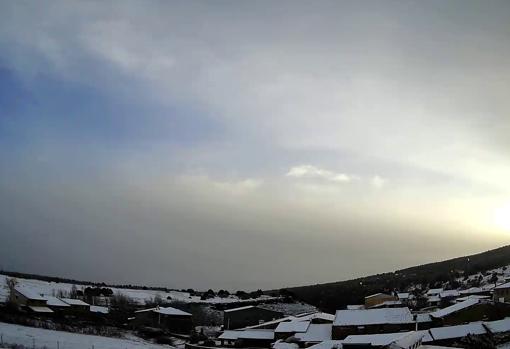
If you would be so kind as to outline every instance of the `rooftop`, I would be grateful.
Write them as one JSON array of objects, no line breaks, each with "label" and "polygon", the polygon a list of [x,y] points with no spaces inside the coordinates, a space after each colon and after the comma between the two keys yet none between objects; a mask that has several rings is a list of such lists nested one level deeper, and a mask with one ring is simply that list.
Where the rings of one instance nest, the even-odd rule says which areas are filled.
[{"label": "rooftop", "polygon": [[302,333],[297,333],[295,336],[299,341],[304,342],[321,342],[325,340],[331,340],[332,336],[332,324],[310,324],[306,332]]},{"label": "rooftop", "polygon": [[36,300],[45,301],[46,299],[35,291],[27,287],[21,286],[15,286],[15,290],[19,293],[25,297],[30,300]]},{"label": "rooftop", "polygon": [[56,297],[52,296],[44,296],[45,300],[46,298],[47,304],[48,306],[61,307],[67,307],[71,306],[67,303]]},{"label": "rooftop", "polygon": [[433,317],[438,318],[442,318],[449,315],[459,311],[475,305],[479,303],[481,301],[478,299],[469,299],[464,301],[436,311],[430,314]]},{"label": "rooftop", "polygon": [[87,306],[89,306],[89,304],[83,301],[78,299],[65,298],[61,298],[59,299],[70,305]]},{"label": "rooftop", "polygon": [[229,313],[227,312],[232,312],[245,310],[253,308],[255,308],[255,306],[251,305],[247,306],[245,306],[229,309],[224,310],[224,312]]},{"label": "rooftop", "polygon": [[186,316],[192,316],[192,314],[183,311],[172,307],[155,307],[153,308],[144,309],[140,310],[134,312],[136,313],[151,312],[153,312],[165,315]]},{"label": "rooftop", "polygon": [[306,321],[294,320],[295,321],[280,322],[276,328],[275,331],[277,333],[291,333],[306,332],[310,324],[310,321]]},{"label": "rooftop", "polygon": [[335,318],[334,325],[339,326],[358,326],[374,324],[400,324],[413,322],[413,316],[408,307],[404,307],[400,308],[386,308],[378,309],[356,310],[337,310]]},{"label": "rooftop", "polygon": [[510,288],[510,282],[509,282],[502,284],[498,285],[495,287],[493,288],[495,289],[499,289]]},{"label": "rooftop", "polygon": [[234,340],[239,339],[251,339],[274,340],[274,330],[258,329],[250,329],[248,330],[226,330],[217,338],[220,339]]},{"label": "rooftop", "polygon": [[487,333],[485,329],[482,322],[473,322],[475,323],[464,324],[466,325],[451,326],[435,328],[430,329],[429,331],[432,336],[434,340],[438,340],[458,338],[464,337],[470,334],[478,335]]}]

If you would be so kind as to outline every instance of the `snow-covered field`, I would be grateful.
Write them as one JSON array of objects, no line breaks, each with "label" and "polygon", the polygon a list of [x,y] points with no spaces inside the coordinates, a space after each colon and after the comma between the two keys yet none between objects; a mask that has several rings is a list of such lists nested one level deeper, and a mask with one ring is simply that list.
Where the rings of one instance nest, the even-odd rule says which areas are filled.
[{"label": "snow-covered field", "polygon": [[[215,304],[228,303],[247,302],[254,301],[254,299],[241,300],[237,297],[231,295],[227,298],[216,297],[205,300],[201,300],[199,296],[191,296],[188,292],[173,291],[167,292],[152,290],[131,289],[115,288],[111,288],[114,293],[120,293],[132,299],[140,304],[152,301],[158,295],[164,300],[169,300],[190,303],[200,303]],[[49,282],[38,280],[17,278],[18,284],[28,288],[40,294],[47,295],[55,295],[60,290],[69,293],[73,285],[68,283],[61,283]],[[0,274],[0,302],[5,302],[8,295],[8,291],[6,283],[7,276]],[[273,299],[273,297],[263,296],[256,301]],[[76,284],[77,289],[85,289],[87,285]]]},{"label": "snow-covered field", "polygon": [[56,331],[43,329],[10,324],[0,322],[0,335],[5,344],[14,344],[23,345],[31,349],[35,343],[35,348],[60,349],[133,349],[137,348],[148,349],[156,349],[171,348],[170,346],[153,344],[139,339],[121,339]]}]

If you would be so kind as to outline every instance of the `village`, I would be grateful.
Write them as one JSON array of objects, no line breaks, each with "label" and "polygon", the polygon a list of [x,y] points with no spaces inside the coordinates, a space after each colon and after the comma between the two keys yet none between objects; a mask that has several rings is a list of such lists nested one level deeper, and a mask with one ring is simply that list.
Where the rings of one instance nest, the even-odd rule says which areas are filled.
[{"label": "village", "polygon": [[[110,337],[122,337],[122,333],[131,333],[145,342],[162,347],[177,347],[191,349],[222,348],[313,349],[382,348],[426,349],[455,347],[468,348],[499,348],[510,340],[510,269],[504,267],[459,278],[459,287],[422,288],[416,285],[406,290],[385,291],[363,297],[363,302],[346,306],[333,314],[292,299],[284,292],[278,295],[259,292],[230,294],[226,290],[189,293],[182,291],[161,291],[83,287],[76,285],[48,283],[29,279],[3,277],[4,285],[0,294],[4,303],[0,313],[2,322],[39,328]],[[8,338],[2,336],[2,342],[10,345]],[[35,338],[31,347],[37,348]]]}]

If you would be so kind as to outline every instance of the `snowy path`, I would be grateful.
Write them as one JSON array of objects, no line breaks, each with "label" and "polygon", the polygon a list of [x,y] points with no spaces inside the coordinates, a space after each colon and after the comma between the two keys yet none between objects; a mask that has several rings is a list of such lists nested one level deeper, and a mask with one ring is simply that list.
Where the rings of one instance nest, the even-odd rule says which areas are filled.
[{"label": "snowy path", "polygon": [[4,323],[0,322],[0,336],[2,336],[4,343],[13,344],[20,344],[31,348],[35,344],[35,348],[60,349],[132,349],[136,348],[147,349],[167,349],[173,347],[152,344],[142,340],[138,341],[97,336],[72,333],[42,329]]}]

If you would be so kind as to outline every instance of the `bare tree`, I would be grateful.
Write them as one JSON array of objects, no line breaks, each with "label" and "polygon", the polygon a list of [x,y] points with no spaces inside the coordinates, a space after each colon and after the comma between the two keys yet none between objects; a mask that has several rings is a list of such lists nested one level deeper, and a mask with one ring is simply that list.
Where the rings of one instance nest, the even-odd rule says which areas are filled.
[{"label": "bare tree", "polygon": [[75,299],[77,298],[77,289],[76,285],[73,284],[70,291],[70,298]]},{"label": "bare tree", "polygon": [[18,283],[17,279],[15,278],[7,278],[6,281],[7,286],[9,290],[9,297],[8,299],[10,303],[15,303],[15,288]]}]

